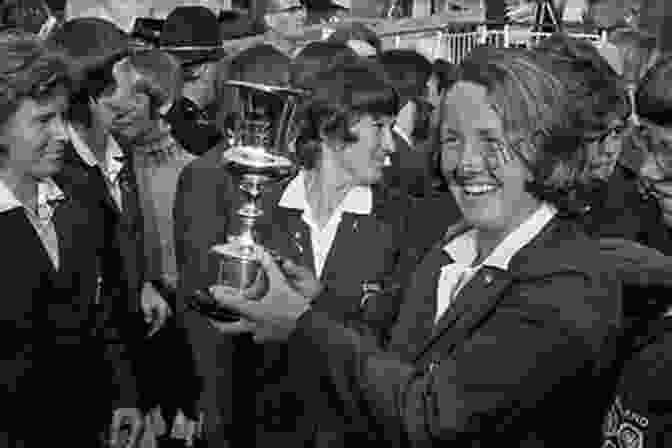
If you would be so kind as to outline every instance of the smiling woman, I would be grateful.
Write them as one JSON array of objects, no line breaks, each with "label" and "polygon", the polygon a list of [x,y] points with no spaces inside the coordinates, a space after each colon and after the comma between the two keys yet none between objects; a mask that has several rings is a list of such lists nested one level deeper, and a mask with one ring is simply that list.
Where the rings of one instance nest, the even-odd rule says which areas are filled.
[{"label": "smiling woman", "polygon": [[543,66],[551,64],[538,55],[524,50],[502,50],[482,48],[475,51],[461,66],[456,80],[444,96],[440,120],[439,137],[441,144],[441,168],[467,220],[474,226],[492,230],[492,243],[499,241],[524,220],[545,201],[556,207],[565,208],[568,193],[577,180],[585,158],[579,150],[580,130],[573,130],[568,107],[566,85]]},{"label": "smiling woman", "polygon": [[[2,132],[0,132],[0,164],[5,180],[14,185],[24,187],[40,179],[51,176],[59,170],[64,141],[67,139],[62,120],[68,105],[67,99],[71,82],[69,65],[64,58],[56,54],[47,53],[40,43],[27,34],[17,31],[8,31],[4,37],[0,65],[0,119]],[[22,188],[18,188],[18,194],[22,196],[27,192]],[[32,64],[26,65],[26,60],[33,60]]]},{"label": "smiling woman", "polygon": [[[103,238],[98,213],[63,192],[52,177],[60,171],[67,135],[63,120],[71,83],[69,64],[61,55],[48,51],[35,36],[15,30],[0,31],[0,248],[0,271],[4,277],[0,312],[6,349],[0,371],[0,383],[8,413],[7,427],[0,434],[0,446],[33,446],[43,441],[43,432],[58,434],[68,427],[68,439],[77,446],[97,446],[101,432],[109,427],[111,406],[111,372],[101,343],[94,335],[98,330],[92,324],[100,277],[98,257]],[[18,409],[42,409],[39,420],[27,418]],[[133,418],[133,428],[138,429],[139,418]],[[36,420],[40,428],[37,435],[34,429]],[[61,412],[65,407],[73,412]]]}]

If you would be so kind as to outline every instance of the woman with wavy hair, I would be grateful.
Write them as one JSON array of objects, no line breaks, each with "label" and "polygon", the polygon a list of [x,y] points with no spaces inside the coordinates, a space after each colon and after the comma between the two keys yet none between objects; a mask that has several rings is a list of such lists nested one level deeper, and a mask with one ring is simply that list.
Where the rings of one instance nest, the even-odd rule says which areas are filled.
[{"label": "woman with wavy hair", "polygon": [[[318,301],[314,304],[336,321],[356,325],[365,320],[377,329],[383,328],[386,317],[382,307],[374,312],[364,306],[372,292],[394,288],[396,267],[401,251],[405,213],[408,207],[404,197],[392,197],[381,183],[383,171],[394,149],[391,130],[398,107],[397,94],[379,67],[359,61],[338,65],[313,77],[303,86],[312,92],[299,106],[296,117],[296,159],[300,168],[297,175],[284,184],[271,188],[263,197],[265,216],[257,227],[263,244],[296,263],[321,280],[338,295],[338,299]],[[289,445],[320,444],[341,440],[344,433],[366,433],[366,423],[346,420],[326,405],[313,409],[306,404],[321,390],[315,378],[306,370],[302,357],[289,356],[283,343],[259,348],[247,347],[235,356],[233,364],[256,366],[256,375],[249,383],[249,389],[256,390],[256,423],[257,445],[262,446],[283,441]],[[249,400],[249,390],[241,395]],[[233,410],[242,409],[234,403]]]},{"label": "woman with wavy hair", "polygon": [[[564,212],[568,193],[585,163],[580,151],[580,139],[565,86],[535,54],[524,50],[479,48],[460,64],[457,79],[442,97],[440,133],[442,171],[465,219],[447,230],[444,238],[422,259],[405,291],[399,315],[387,348],[371,347],[357,332],[320,310],[319,302],[339,299],[327,286],[320,294],[316,282],[287,263],[281,268],[265,253],[263,259],[269,283],[263,294],[256,287],[242,294],[219,286],[211,289],[220,302],[238,311],[253,324],[246,327],[260,340],[289,340],[288,347],[310,361],[311,376],[319,378],[324,399],[335,410],[351,418],[369,418],[369,431],[390,446],[474,446],[563,447],[582,439],[588,445],[599,442],[600,423],[608,402],[600,393],[578,403],[576,391],[592,390],[600,384],[600,374],[611,362],[611,339],[620,327],[620,295],[617,281],[603,269],[598,248]],[[573,430],[558,427],[569,418]]]}]

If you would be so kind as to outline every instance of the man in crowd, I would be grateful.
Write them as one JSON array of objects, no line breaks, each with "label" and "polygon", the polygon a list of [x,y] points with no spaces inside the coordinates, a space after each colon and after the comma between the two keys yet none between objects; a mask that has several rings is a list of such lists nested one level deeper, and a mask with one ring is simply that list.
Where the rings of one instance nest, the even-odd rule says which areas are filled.
[{"label": "man in crowd", "polygon": [[219,61],[226,55],[221,46],[220,29],[217,17],[209,9],[202,6],[185,6],[176,8],[167,18],[160,35],[160,44],[162,49],[176,56],[182,64],[183,82],[182,95],[168,112],[165,117],[172,127],[172,134],[183,147],[195,155],[201,155],[217,144],[222,138],[222,134],[215,124],[217,107],[218,78],[217,74],[220,67]]}]

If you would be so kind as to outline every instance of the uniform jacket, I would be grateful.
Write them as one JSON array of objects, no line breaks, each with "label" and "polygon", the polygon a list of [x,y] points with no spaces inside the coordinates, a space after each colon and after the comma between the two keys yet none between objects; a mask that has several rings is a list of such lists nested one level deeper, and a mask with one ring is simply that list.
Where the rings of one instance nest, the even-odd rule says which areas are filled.
[{"label": "uniform jacket", "polygon": [[[609,400],[607,392],[599,388],[600,372],[612,364],[615,350],[613,346],[620,327],[620,288],[612,274],[602,271],[597,248],[567,219],[556,217],[526,246],[513,257],[507,271],[484,267],[462,288],[452,304],[435,325],[436,287],[441,266],[452,262],[440,246],[430,251],[418,268],[408,289],[387,352],[366,343],[353,331],[336,324],[322,313],[311,310],[301,318],[289,345],[311,361],[313,375],[320,377],[324,397],[344,415],[369,420],[369,434],[383,434],[384,446],[469,446],[563,447],[580,440],[582,445],[598,444],[600,422]],[[587,398],[586,391],[595,391]]]},{"label": "uniform jacket", "polygon": [[[7,437],[11,440],[2,446],[23,446],[17,441],[22,440],[29,446],[41,444],[45,433],[57,438],[66,433],[72,444],[80,446],[93,446],[96,431],[102,430],[109,421],[116,393],[113,383],[112,367],[116,368],[120,363],[107,363],[105,346],[96,330],[94,304],[97,293],[99,268],[98,257],[102,244],[98,217],[85,205],[70,197],[55,207],[52,219],[58,236],[60,265],[58,271],[54,268],[37,234],[21,207],[0,213],[0,243],[3,247],[0,263],[3,281],[2,319],[3,357],[0,372],[3,388],[3,403],[9,416],[0,438]],[[126,383],[120,386],[122,392],[128,392],[134,385]],[[134,402],[126,401],[123,406],[135,406]]]},{"label": "uniform jacket", "polygon": [[[184,169],[179,182],[175,208],[176,252],[181,273],[181,294],[185,297],[197,288],[206,288],[214,283],[217,277],[217,265],[209,255],[211,246],[226,242],[227,233],[240,203],[240,193],[221,162],[221,148],[215,148]],[[322,279],[328,287],[339,293],[341,300],[315,304],[339,321],[345,322],[359,318],[363,288],[373,283],[379,286],[391,281],[399,254],[398,226],[403,225],[406,206],[400,204],[401,198],[389,202],[382,191],[374,194],[374,212],[370,215],[344,214],[323,272]],[[242,416],[244,404],[229,409],[234,388],[243,391],[242,402],[251,402],[249,392],[265,384],[274,389],[270,394],[276,397],[286,386],[272,384],[283,376],[282,372],[287,368],[282,348],[256,347],[246,338],[224,338],[207,324],[207,320],[193,312],[187,312],[186,316],[199,368],[199,372],[205,381],[205,390],[213,393],[203,393],[204,400],[216,400],[209,406],[219,408],[223,421],[233,425],[234,414]],[[301,219],[302,211],[276,206],[286,184],[274,186],[262,196],[265,215],[259,223],[258,231],[263,244],[307,266],[313,266],[309,229]],[[274,399],[268,399],[269,406],[262,406],[271,425],[283,426]],[[233,355],[237,360],[233,365],[243,367],[238,374],[231,366]],[[240,428],[255,418],[248,418],[235,427]],[[247,412],[258,412],[260,406],[252,406]],[[234,380],[235,375],[240,375],[241,380]],[[238,386],[247,382],[247,387]]]}]

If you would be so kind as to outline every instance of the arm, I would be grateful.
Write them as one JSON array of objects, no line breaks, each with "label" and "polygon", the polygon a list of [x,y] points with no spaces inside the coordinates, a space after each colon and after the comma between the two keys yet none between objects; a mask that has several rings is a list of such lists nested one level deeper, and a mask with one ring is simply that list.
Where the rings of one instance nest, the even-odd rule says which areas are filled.
[{"label": "arm", "polygon": [[[594,350],[583,335],[599,317],[587,306],[579,308],[576,316],[548,300],[550,281],[556,291],[571,291],[580,297],[587,292],[584,277],[568,276],[518,288],[500,304],[492,316],[462,345],[448,357],[443,357],[432,371],[418,371],[413,365],[405,364],[384,353],[362,343],[356,333],[331,322],[327,317],[315,312],[308,312],[301,319],[289,345],[305,347],[304,357],[314,359],[313,366],[324,366],[322,374],[330,388],[348,408],[375,415],[377,420],[393,431],[401,427],[409,439],[420,442],[438,439],[444,441],[475,437],[492,429],[491,423],[501,424],[520,410],[531,410],[563,381],[574,376],[594,355]],[[583,322],[577,325],[572,321],[575,317]]]}]

